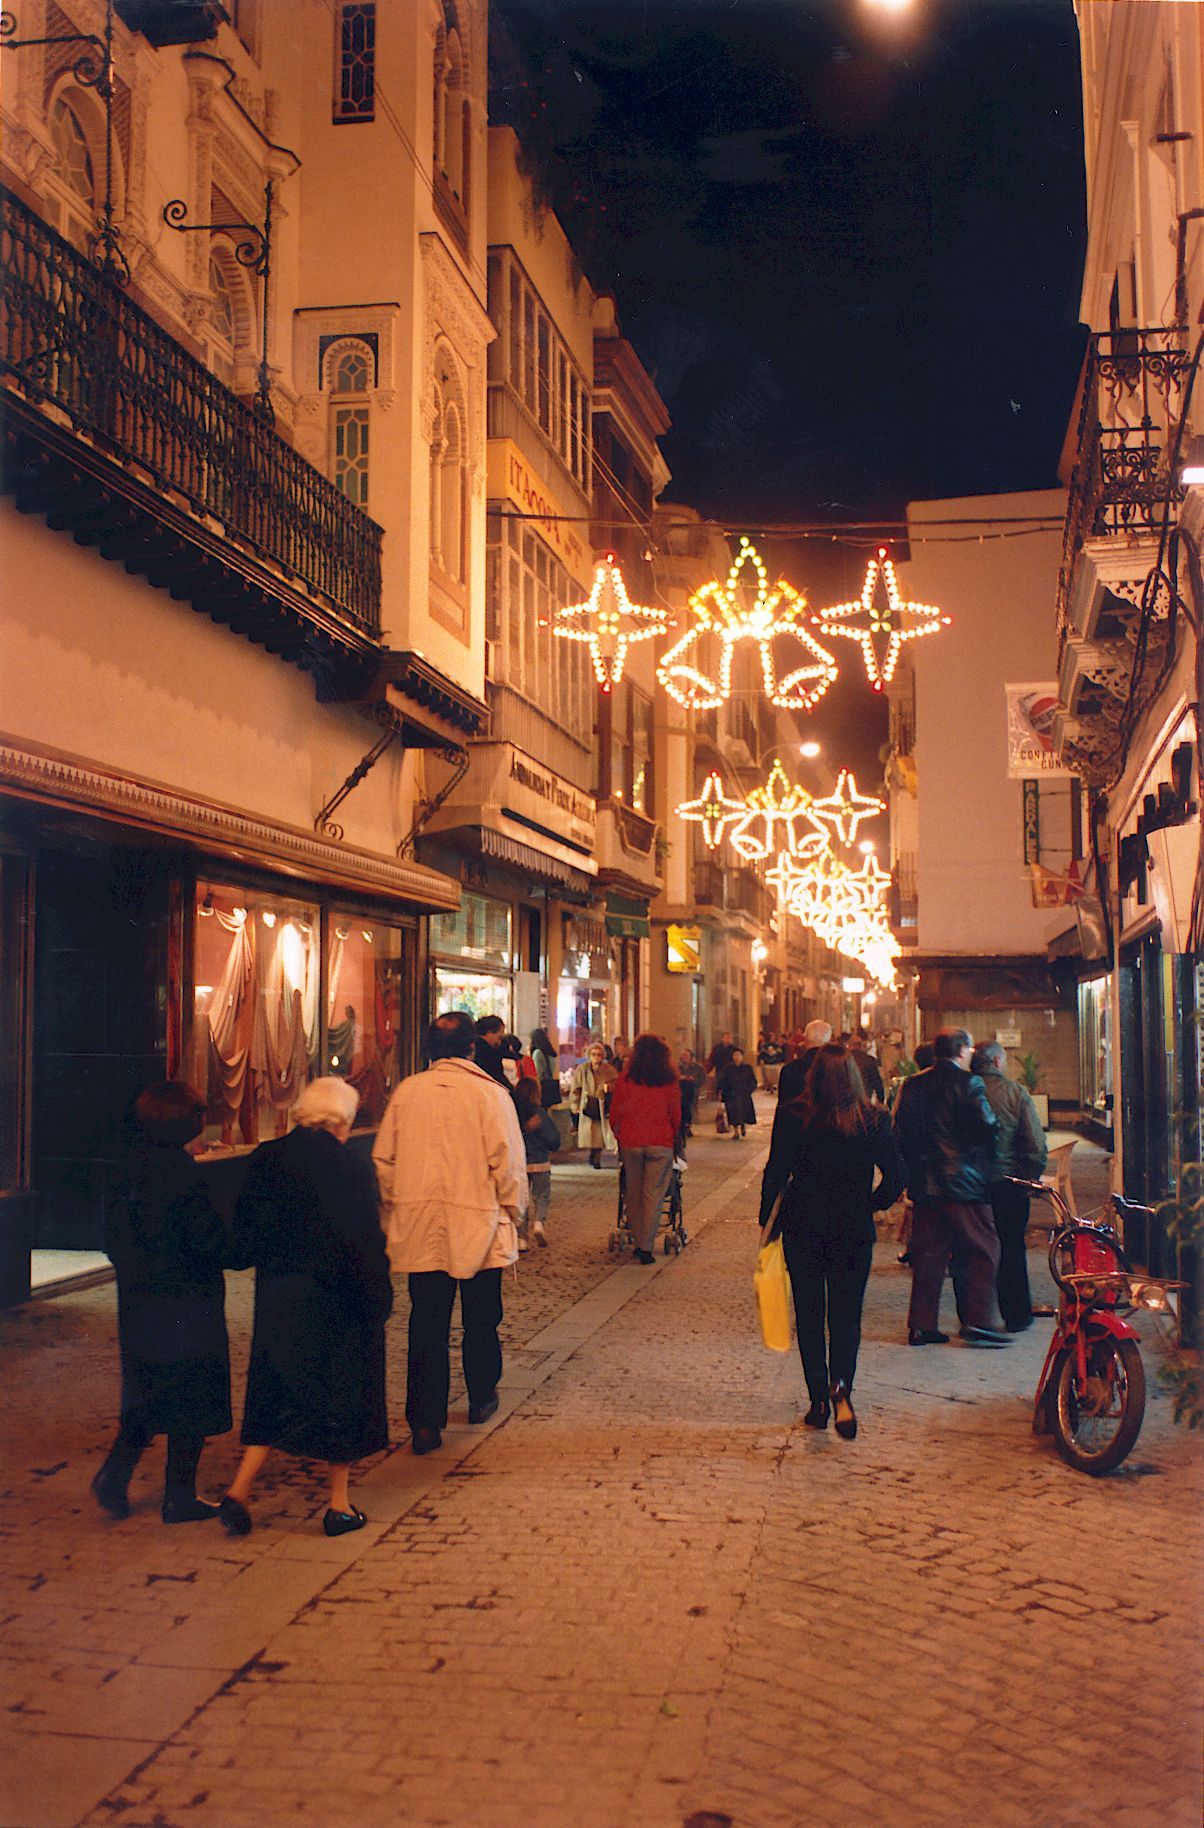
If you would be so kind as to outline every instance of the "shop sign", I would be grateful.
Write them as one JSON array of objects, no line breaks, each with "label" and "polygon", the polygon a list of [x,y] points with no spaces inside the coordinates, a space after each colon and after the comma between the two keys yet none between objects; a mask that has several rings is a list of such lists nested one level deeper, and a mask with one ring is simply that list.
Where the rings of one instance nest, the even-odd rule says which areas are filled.
[{"label": "shop sign", "polygon": [[557,555],[575,581],[588,591],[593,581],[593,553],[587,538],[588,524],[580,519],[580,508],[568,506],[531,467],[515,443],[507,439],[491,439],[488,445],[487,468],[487,493],[491,500],[504,499],[514,503],[530,518],[535,529]]},{"label": "shop sign", "polygon": [[695,925],[669,924],[666,930],[667,950],[666,966],[670,973],[698,973],[701,968],[701,928]]},{"label": "shop sign", "polygon": [[1005,1048],[1017,1049],[1022,1045],[1022,1031],[1018,1028],[996,1028],[994,1038],[998,1044]]},{"label": "shop sign", "polygon": [[572,842],[593,851],[596,815],[593,799],[512,745],[504,745],[509,750],[503,809],[516,811]]},{"label": "shop sign", "polygon": [[1034,776],[1071,776],[1073,772],[1060,761],[1055,752],[1053,743],[1054,721],[1058,706],[1057,682],[1005,685],[1007,728],[1007,776],[1013,780]]},{"label": "shop sign", "polygon": [[1023,859],[1026,864],[1032,864],[1040,861],[1040,812],[1039,808],[1040,784],[1037,779],[1024,779],[1023,784]]}]

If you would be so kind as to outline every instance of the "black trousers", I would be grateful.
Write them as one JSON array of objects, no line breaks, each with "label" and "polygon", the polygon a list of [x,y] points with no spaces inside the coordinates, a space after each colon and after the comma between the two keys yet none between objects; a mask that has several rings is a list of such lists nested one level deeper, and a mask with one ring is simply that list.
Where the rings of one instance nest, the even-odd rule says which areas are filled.
[{"label": "black trousers", "polygon": [[872,1261],[873,1240],[840,1233],[828,1235],[811,1230],[783,1232],[783,1247],[792,1289],[798,1345],[811,1401],[827,1401],[831,1384],[841,1380],[851,1389],[856,1373],[864,1295]]},{"label": "black trousers", "polygon": [[[153,1437],[154,1431],[138,1411],[131,1411],[122,1418],[120,1430],[101,1471],[105,1476],[119,1482],[123,1490],[127,1487],[139,1460]],[[195,1479],[205,1436],[172,1431],[167,1438],[165,1492],[168,1497],[195,1497]]]},{"label": "black trousers", "polygon": [[997,1280],[998,1299],[1005,1326],[1012,1330],[1020,1330],[1032,1321],[1032,1309],[1025,1242],[1030,1209],[1030,1195],[1004,1182],[992,1186],[991,1200],[1000,1247],[1000,1259]]},{"label": "black trousers", "polygon": [[483,1270],[470,1280],[458,1281],[442,1271],[411,1273],[408,1278],[411,1306],[409,1325],[406,1416],[411,1429],[442,1430],[447,1421],[450,1380],[449,1334],[456,1293],[459,1289],[463,1330],[462,1360],[469,1405],[478,1405],[489,1399],[501,1378],[503,1357],[497,1332],[502,1318],[502,1269]]}]

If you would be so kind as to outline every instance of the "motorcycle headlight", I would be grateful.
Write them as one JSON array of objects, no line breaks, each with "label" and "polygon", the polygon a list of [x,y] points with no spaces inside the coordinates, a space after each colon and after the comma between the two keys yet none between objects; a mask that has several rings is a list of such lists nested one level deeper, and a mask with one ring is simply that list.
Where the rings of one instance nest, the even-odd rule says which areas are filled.
[{"label": "motorcycle headlight", "polygon": [[1152,1283],[1133,1283],[1131,1287],[1131,1300],[1134,1305],[1150,1311],[1163,1312],[1170,1311],[1171,1305],[1167,1291],[1159,1285]]}]

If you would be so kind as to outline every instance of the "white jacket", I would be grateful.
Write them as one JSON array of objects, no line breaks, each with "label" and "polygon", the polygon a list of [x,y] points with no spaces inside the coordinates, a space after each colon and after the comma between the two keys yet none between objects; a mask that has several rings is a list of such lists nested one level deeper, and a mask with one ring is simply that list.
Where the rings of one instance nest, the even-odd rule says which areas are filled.
[{"label": "white jacket", "polygon": [[383,1221],[391,1267],[396,1272],[442,1271],[461,1281],[514,1261],[518,1255],[516,1226],[529,1204],[525,1154],[517,1113],[508,1091],[468,1059],[446,1059],[402,1081],[392,1095],[372,1150],[381,1188]]}]

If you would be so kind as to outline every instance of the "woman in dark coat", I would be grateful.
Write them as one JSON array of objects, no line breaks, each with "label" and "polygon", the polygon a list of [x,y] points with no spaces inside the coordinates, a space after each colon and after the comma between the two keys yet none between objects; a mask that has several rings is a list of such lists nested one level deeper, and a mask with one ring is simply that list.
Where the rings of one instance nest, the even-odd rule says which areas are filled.
[{"label": "woman in dark coat", "polygon": [[728,1122],[735,1138],[744,1138],[747,1125],[757,1123],[753,1094],[756,1088],[756,1076],[754,1068],[746,1061],[742,1049],[735,1047],[727,1065],[718,1074],[717,1093],[724,1107]]},{"label": "woman in dark coat", "polygon": [[[905,1171],[888,1116],[868,1099],[858,1068],[843,1046],[829,1044],[817,1049],[798,1098],[778,1108],[762,1185],[761,1222],[766,1225],[780,1193],[783,1198],[775,1230],[781,1233],[793,1294],[798,1342],[811,1403],[803,1421],[812,1428],[825,1428],[833,1408],[838,1435],[854,1439],[858,1423],[850,1401],[860,1340],[861,1313],[875,1239],[874,1212],[892,1206],[904,1186]],[[875,1168],[882,1174],[878,1187],[873,1186]],[[825,1350],[825,1306],[828,1338]]]},{"label": "woman in dark coat", "polygon": [[162,1518],[174,1524],[215,1518],[219,1507],[197,1498],[194,1480],[205,1437],[227,1432],[232,1425],[222,1266],[226,1234],[187,1147],[204,1129],[203,1095],[183,1082],[170,1081],[141,1093],[135,1108],[135,1129],[124,1185],[106,1220],[105,1248],[116,1270],[122,1380],[120,1433],[91,1487],[102,1507],[116,1518],[129,1516],[128,1486],[136,1464],[154,1435],[167,1434],[167,1463]]},{"label": "woman in dark coat", "polygon": [[330,1464],[330,1502],[322,1526],[329,1537],[362,1528],[367,1519],[348,1499],[349,1464],[387,1447],[384,1325],[392,1306],[392,1288],[380,1219],[376,1175],[370,1160],[345,1148],[359,1100],[353,1088],[338,1078],[321,1078],[308,1084],[293,1112],[296,1127],[285,1138],[262,1145],[252,1158],[234,1216],[233,1257],[257,1270],[253,1334],[242,1431],[243,1458],[221,1507],[221,1521],[231,1534],[246,1535],[252,1526],[246,1500],[271,1448]]}]

